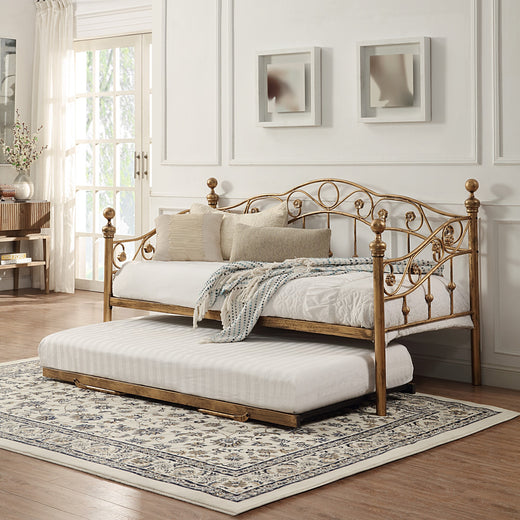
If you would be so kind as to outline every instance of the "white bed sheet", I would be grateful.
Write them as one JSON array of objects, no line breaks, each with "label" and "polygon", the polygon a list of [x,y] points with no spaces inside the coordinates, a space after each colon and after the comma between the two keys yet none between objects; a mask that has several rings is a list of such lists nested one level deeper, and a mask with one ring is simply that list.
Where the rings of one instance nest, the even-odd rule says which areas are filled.
[{"label": "white bed sheet", "polygon": [[[197,329],[191,328],[191,318],[165,315],[108,322],[66,330],[45,337],[38,346],[41,366],[76,372],[248,405],[291,413],[300,413],[362,395],[375,391],[373,347],[368,343],[344,338],[319,338],[294,332],[269,330],[269,334],[252,334],[242,343],[201,343],[202,339],[215,332],[216,323],[206,324]],[[387,347],[387,388],[397,387],[411,381],[413,376],[413,366],[409,353],[403,345],[394,344]]]},{"label": "white bed sheet", "polygon": [[[291,281],[278,290],[264,309],[262,315],[368,328],[373,328],[373,289],[371,272],[353,272],[343,275],[302,278]],[[208,278],[223,263],[209,262],[170,262],[149,261],[145,262],[128,262],[116,275],[113,285],[113,294],[117,297],[146,300],[160,303],[194,307],[201,289]],[[464,316],[390,332],[385,335],[387,343],[398,337],[420,332],[459,327],[472,328],[472,322],[470,316]],[[441,276],[432,276],[432,318],[450,313],[450,300],[447,288],[448,280]],[[427,320],[428,311],[425,299],[426,289],[425,285],[410,295],[407,301],[410,310],[408,322]],[[385,303],[385,316],[386,328],[403,324],[402,299]],[[466,312],[469,308],[469,302],[461,289],[455,291],[454,312]],[[220,309],[222,301],[217,301],[213,309]]]}]

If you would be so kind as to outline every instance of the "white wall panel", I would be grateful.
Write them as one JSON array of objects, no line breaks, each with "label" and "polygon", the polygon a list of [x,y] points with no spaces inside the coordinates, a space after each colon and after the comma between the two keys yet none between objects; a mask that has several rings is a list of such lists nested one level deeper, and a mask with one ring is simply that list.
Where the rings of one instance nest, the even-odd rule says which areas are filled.
[{"label": "white wall panel", "polygon": [[520,89],[520,62],[519,58],[520,42],[520,32],[518,28],[520,20],[520,2],[516,0],[494,0],[494,67],[495,111],[495,163],[520,164],[520,103],[518,102]]},{"label": "white wall panel", "polygon": [[163,164],[218,164],[220,158],[220,0],[177,0],[164,3],[164,70],[162,80],[163,99],[164,143],[162,160]]},{"label": "white wall panel", "polygon": [[520,220],[496,220],[493,225],[494,231],[493,235],[496,241],[496,251],[501,252],[496,258],[494,278],[491,282],[495,285],[494,312],[495,317],[494,324],[494,353],[511,355],[520,357],[520,318],[519,305],[520,283]]},{"label": "white wall panel", "polygon": [[[362,0],[283,0],[241,0],[233,2],[232,51],[233,101],[231,156],[233,164],[304,164],[473,163],[477,161],[477,149],[476,0],[421,0],[380,0],[369,2]],[[367,124],[357,121],[358,81],[356,46],[358,41],[411,37],[429,36],[431,40],[432,122]],[[256,126],[256,94],[255,51],[315,46],[322,48],[322,126],[317,128],[265,128]]]}]

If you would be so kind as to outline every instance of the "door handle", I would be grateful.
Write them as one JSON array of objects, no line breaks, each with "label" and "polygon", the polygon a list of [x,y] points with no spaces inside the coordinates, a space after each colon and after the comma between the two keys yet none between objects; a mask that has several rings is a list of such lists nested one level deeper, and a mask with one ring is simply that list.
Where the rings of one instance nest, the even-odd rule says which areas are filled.
[{"label": "door handle", "polygon": [[143,173],[142,171],[143,176],[147,176],[148,174],[148,154],[144,152],[142,152],[143,162]]},{"label": "door handle", "polygon": [[138,177],[140,175],[139,164],[141,157],[140,153],[134,152],[134,179]]}]

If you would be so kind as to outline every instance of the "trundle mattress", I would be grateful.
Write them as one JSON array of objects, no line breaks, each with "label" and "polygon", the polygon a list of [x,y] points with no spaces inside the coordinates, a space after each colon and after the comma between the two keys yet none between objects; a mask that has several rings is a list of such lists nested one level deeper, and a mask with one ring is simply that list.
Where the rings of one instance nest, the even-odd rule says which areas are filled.
[{"label": "trundle mattress", "polygon": [[[236,343],[203,343],[220,326],[216,323],[203,323],[197,330],[191,327],[191,318],[162,315],[101,323],[62,331],[45,337],[40,343],[39,354],[42,367],[74,372],[262,408],[297,414],[375,392],[373,345],[369,343],[345,338],[326,337],[287,331],[267,329],[252,333],[245,341]],[[412,381],[413,367],[409,353],[403,345],[394,343],[387,347],[387,388],[394,388]]]}]

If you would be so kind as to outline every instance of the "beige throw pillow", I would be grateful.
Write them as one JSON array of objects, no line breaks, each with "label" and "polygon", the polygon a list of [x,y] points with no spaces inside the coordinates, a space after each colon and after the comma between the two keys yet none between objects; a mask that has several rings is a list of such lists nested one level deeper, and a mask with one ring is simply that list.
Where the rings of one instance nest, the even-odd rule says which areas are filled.
[{"label": "beige throw pillow", "polygon": [[298,258],[320,258],[329,256],[331,229],[309,229],[269,227],[257,228],[241,224],[236,224],[235,232],[230,260],[234,261],[245,260],[271,262],[281,262],[287,259]]},{"label": "beige throw pillow", "polygon": [[203,204],[193,204],[190,209],[190,214],[224,214],[221,229],[221,242],[222,256],[226,261],[230,258],[233,241],[235,226],[239,223],[257,227],[283,227],[287,225],[288,214],[286,203],[282,203],[257,213],[250,213],[244,214],[225,212],[215,209]]},{"label": "beige throw pillow", "polygon": [[222,261],[220,242],[220,230],[223,214],[209,214],[203,215],[179,214],[167,215],[159,215],[155,220],[157,234],[156,243],[156,249],[153,259],[159,261]]}]

